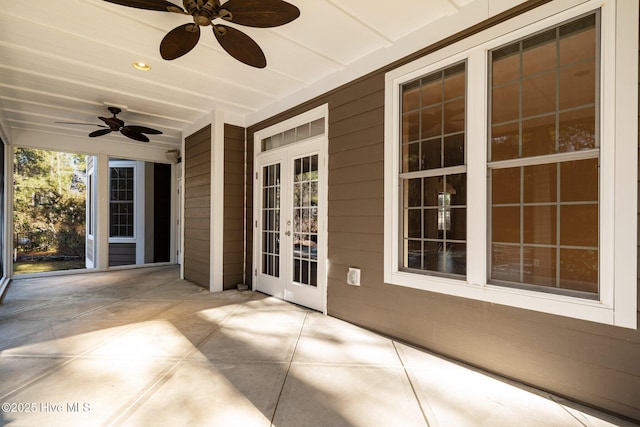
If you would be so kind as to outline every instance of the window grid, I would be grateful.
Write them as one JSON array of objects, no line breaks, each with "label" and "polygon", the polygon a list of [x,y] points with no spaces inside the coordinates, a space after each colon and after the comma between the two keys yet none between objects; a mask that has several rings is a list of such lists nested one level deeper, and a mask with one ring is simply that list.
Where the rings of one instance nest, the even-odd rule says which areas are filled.
[{"label": "window grid", "polygon": [[[519,54],[519,70],[520,74],[516,80],[508,80],[498,84],[492,84],[492,89],[490,96],[497,90],[507,87],[518,82],[518,117],[512,120],[492,121],[491,125],[492,129],[503,126],[514,124],[518,126],[518,158],[527,156],[523,151],[523,121],[541,119],[548,117],[553,117],[555,130],[560,129],[560,116],[567,113],[578,112],[588,109],[597,109],[597,99],[593,102],[571,107],[560,108],[561,102],[560,98],[561,90],[560,83],[562,72],[581,65],[586,65],[590,63],[599,61],[597,48],[593,57],[589,57],[565,64],[560,64],[560,50],[561,28],[572,23],[550,30],[544,31],[540,34],[529,37],[506,47],[495,49],[491,52],[493,60],[498,52],[507,55],[513,52],[512,47],[517,46]],[[528,115],[524,113],[523,102],[523,87],[526,82],[551,74],[555,74],[555,103],[557,107],[552,113],[548,112]],[[551,32],[555,34],[556,63],[554,68],[523,76],[525,43],[529,40]],[[560,145],[560,132],[555,131],[555,153],[574,151],[570,150],[563,151]],[[598,137],[599,133],[596,127],[594,134],[593,146],[579,148],[586,149],[599,147]],[[492,151],[494,145],[489,143],[488,152],[489,161],[503,160],[505,159],[494,158]],[[581,20],[586,21],[593,17],[597,26],[594,13]],[[595,66],[596,80],[598,70]],[[490,68],[494,61],[490,60]],[[582,69],[579,73],[587,71]],[[580,22],[580,19],[573,22]]]},{"label": "window grid", "polygon": [[313,155],[294,160],[293,204],[294,212],[293,272],[293,281],[297,283],[316,287],[318,283],[317,276],[318,267],[317,263],[318,223],[318,155]]},{"label": "window grid", "polygon": [[399,261],[401,270],[455,277],[466,276],[466,161],[465,139],[466,63],[462,62],[408,82],[402,86],[402,128],[400,140],[402,154],[400,180],[402,202],[401,207],[400,235],[402,252]]},{"label": "window grid", "polygon": [[261,151],[263,152],[310,138],[324,134],[325,130],[325,118],[320,118],[296,127],[272,135],[261,140]]},{"label": "window grid", "polygon": [[[597,298],[599,290],[598,269],[599,259],[598,226],[599,186],[598,182],[599,166],[599,151],[597,109],[599,104],[597,82],[599,57],[597,53],[598,27],[597,13],[584,17],[529,37],[491,52],[490,68],[491,84],[491,134],[488,146],[491,207],[490,214],[490,280],[495,283],[505,282],[508,286],[525,287],[538,286],[554,288],[556,293],[579,294],[583,297]],[[493,65],[505,52],[518,55],[518,115],[514,120],[496,121],[493,95],[502,88],[514,84],[513,79],[495,85]],[[527,81],[546,76],[554,75],[555,82],[554,111],[526,116],[524,94]],[[546,202],[532,202],[526,200],[526,171],[536,167],[555,167],[555,195]],[[544,119],[553,116],[553,149],[546,152],[527,153],[524,148],[526,135],[524,124],[526,120]],[[546,38],[554,41],[555,53],[555,67],[524,76],[525,65],[524,61],[527,43],[535,48],[535,41]],[[594,55],[561,64],[561,45],[563,35],[574,36],[581,30],[585,31],[594,30]],[[537,208],[555,210],[547,226],[550,232],[555,228],[553,239],[545,244],[535,243],[528,235],[526,212]],[[497,203],[493,198],[499,169],[519,171],[519,199],[517,203]],[[572,167],[579,171],[579,165],[585,165],[592,179],[584,185],[591,184],[595,196],[574,200],[566,200],[563,192],[570,177]],[[517,156],[494,155],[494,145],[502,136],[496,138],[494,133],[497,128],[514,124],[518,126],[517,143]],[[565,222],[573,208],[574,213],[582,211],[577,220],[596,224],[586,231],[592,235],[591,239],[583,239],[583,244],[565,244],[567,229],[572,227]],[[563,95],[572,97],[571,90],[562,91],[561,80],[563,71],[584,67],[570,76],[572,85],[576,85],[582,93],[593,92],[593,101],[563,107]],[[519,209],[519,231],[518,242],[496,240],[496,229],[505,236],[504,215],[493,216],[500,209]],[[581,275],[571,271],[571,250],[583,260],[583,269],[596,268],[587,279],[574,279]],[[532,254],[536,251],[551,251],[548,269],[553,273],[553,277],[545,277],[544,273],[536,275],[536,268],[540,266],[540,260]],[[508,247],[518,248],[519,256],[517,277],[506,272],[510,268],[507,256],[499,252],[508,253]],[[562,115],[578,112],[573,131],[565,128],[567,143],[562,143]],[[580,126],[581,112],[593,110],[593,126]],[[591,78],[594,83],[591,88],[585,78]],[[584,212],[590,212],[592,217],[585,220]],[[541,156],[523,163],[521,159]],[[589,77],[589,66],[592,62],[593,74]],[[578,172],[573,179],[582,178]],[[569,278],[563,278],[563,271]]]},{"label": "window grid", "polygon": [[280,178],[281,170],[280,164],[275,164],[263,167],[263,175],[262,192],[263,196],[262,207],[262,215],[263,219],[262,230],[262,273],[274,277],[280,277],[280,208],[281,186]]},{"label": "window grid", "polygon": [[110,175],[110,237],[134,237],[134,167],[112,167]]}]

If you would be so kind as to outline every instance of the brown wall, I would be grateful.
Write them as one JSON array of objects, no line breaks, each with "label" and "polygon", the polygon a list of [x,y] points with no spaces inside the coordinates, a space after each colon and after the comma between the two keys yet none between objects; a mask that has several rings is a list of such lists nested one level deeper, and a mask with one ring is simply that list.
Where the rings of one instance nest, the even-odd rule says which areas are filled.
[{"label": "brown wall", "polygon": [[[635,419],[640,419],[640,331],[615,327],[456,297],[385,284],[383,279],[384,107],[384,71],[423,55],[509,17],[504,14],[499,17],[426,49],[406,59],[248,129],[250,148],[254,132],[322,104],[329,103],[329,167],[328,306],[329,314],[530,385]],[[348,286],[345,279],[349,265],[362,268],[361,287]],[[513,15],[542,2],[529,2],[509,14]]]},{"label": "brown wall", "polygon": [[244,210],[245,190],[244,186],[245,166],[245,128],[225,124],[224,133],[224,206],[223,271],[223,286],[224,290],[236,288],[237,284],[243,283],[244,249]]},{"label": "brown wall", "polygon": [[211,195],[211,128],[208,126],[185,138],[185,154],[183,158],[185,163],[184,194],[184,275],[186,279],[208,289],[210,280],[210,217]]},{"label": "brown wall", "polygon": [[136,264],[136,243],[109,243],[109,266],[113,266],[130,265]]}]

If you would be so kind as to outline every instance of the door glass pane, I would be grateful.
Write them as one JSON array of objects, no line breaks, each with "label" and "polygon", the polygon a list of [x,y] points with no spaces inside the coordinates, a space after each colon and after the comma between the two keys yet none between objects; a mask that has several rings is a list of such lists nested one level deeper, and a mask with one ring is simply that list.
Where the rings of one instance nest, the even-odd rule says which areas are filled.
[{"label": "door glass pane", "polygon": [[262,273],[274,277],[279,277],[280,244],[280,163],[263,167],[262,197],[262,254]]},{"label": "door glass pane", "polygon": [[312,155],[294,160],[293,179],[293,279],[294,283],[317,287],[317,274],[318,216],[318,155]]}]

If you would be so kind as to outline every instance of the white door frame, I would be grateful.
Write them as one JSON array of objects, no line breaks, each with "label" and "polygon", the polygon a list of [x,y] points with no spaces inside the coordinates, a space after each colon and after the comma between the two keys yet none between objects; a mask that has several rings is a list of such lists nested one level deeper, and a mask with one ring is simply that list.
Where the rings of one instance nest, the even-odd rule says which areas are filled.
[{"label": "white door frame", "polygon": [[[327,104],[258,132],[254,136],[254,176],[253,257],[254,263],[252,288],[289,301],[310,307],[326,314],[327,310],[327,254],[328,194],[328,106]],[[289,279],[291,275],[291,263],[281,262],[281,273],[279,279],[274,279],[261,273],[262,224],[261,200],[262,184],[262,167],[279,162],[292,164],[294,159],[314,154],[318,154],[318,208],[318,234],[317,257],[318,261],[317,286],[312,294],[319,300],[310,300],[301,286],[292,283]],[[281,147],[262,152],[262,140],[275,135],[322,118],[324,119],[324,132],[320,135],[301,140]],[[280,241],[288,243],[291,237],[284,234],[288,231],[286,225],[287,218],[281,217]],[[287,243],[280,246],[282,255],[291,251]],[[282,173],[290,172],[288,166],[281,169]],[[284,194],[288,194],[289,189],[283,189]],[[292,254],[286,256],[292,258]]]},{"label": "white door frame", "polygon": [[96,158],[92,156],[87,156],[87,169],[86,202],[86,217],[85,221],[86,237],[85,248],[86,246],[85,267],[89,269],[94,268],[97,264],[96,255],[96,240],[95,236],[96,232],[96,197],[95,166]]}]

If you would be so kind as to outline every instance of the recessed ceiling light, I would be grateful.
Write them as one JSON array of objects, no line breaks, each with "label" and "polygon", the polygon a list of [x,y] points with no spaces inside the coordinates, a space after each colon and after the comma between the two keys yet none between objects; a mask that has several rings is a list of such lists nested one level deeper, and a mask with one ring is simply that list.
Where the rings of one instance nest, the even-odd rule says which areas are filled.
[{"label": "recessed ceiling light", "polygon": [[137,62],[135,62],[132,64],[134,68],[135,68],[142,71],[149,71],[151,68],[151,66],[143,62],[139,61]]}]

